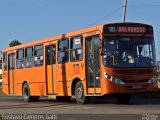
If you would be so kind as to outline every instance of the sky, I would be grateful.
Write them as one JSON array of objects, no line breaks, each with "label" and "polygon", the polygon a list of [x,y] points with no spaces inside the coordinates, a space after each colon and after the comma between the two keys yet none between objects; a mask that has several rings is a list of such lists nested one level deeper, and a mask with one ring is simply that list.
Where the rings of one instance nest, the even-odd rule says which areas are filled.
[{"label": "sky", "polygon": [[[104,24],[115,22],[121,22],[123,13],[123,4],[124,0],[0,0],[0,42],[1,40],[0,47],[0,51],[3,48],[9,47],[8,45],[12,40],[16,39],[20,41],[21,43],[25,43],[49,37],[56,35],[61,34],[79,29],[82,29],[93,25]],[[160,60],[160,4],[160,0],[128,0],[127,9],[126,22],[137,22],[149,24],[154,27],[154,32],[156,48],[157,59]]]}]

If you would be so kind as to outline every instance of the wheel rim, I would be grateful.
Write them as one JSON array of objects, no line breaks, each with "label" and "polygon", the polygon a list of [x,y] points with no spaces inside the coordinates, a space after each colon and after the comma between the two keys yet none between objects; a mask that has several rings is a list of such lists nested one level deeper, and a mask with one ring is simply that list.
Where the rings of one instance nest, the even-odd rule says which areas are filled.
[{"label": "wheel rim", "polygon": [[76,94],[78,99],[82,99],[83,95],[83,91],[82,87],[78,87],[77,92]]},{"label": "wheel rim", "polygon": [[29,95],[29,91],[27,87],[25,87],[24,90],[24,98],[27,99]]}]

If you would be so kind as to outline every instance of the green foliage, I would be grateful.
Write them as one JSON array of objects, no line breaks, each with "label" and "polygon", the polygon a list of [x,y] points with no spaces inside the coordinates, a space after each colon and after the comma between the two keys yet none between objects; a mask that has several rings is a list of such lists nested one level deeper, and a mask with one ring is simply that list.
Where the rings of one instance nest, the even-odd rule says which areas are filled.
[{"label": "green foliage", "polygon": [[2,74],[0,74],[0,79],[2,79]]},{"label": "green foliage", "polygon": [[158,75],[158,79],[160,79],[160,72]]},{"label": "green foliage", "polygon": [[15,39],[16,40],[11,41],[9,44],[10,47],[17,46],[17,45],[21,45],[22,43]]}]

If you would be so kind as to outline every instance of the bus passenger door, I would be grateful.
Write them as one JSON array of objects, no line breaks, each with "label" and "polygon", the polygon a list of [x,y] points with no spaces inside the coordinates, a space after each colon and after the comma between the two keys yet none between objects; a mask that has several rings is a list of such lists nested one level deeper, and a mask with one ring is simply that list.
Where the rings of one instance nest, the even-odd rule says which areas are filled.
[{"label": "bus passenger door", "polygon": [[87,72],[86,76],[87,78],[87,82],[88,94],[96,94],[101,93],[100,84],[100,63],[99,50],[100,40],[99,42],[99,37],[90,37],[86,39],[86,57],[87,69],[86,67]]},{"label": "bus passenger door", "polygon": [[9,61],[9,77],[8,75],[9,81],[9,85],[8,83],[9,90],[9,94],[14,94],[14,76],[15,62],[15,54],[10,54],[8,55]]},{"label": "bus passenger door", "polygon": [[47,69],[46,74],[47,79],[46,84],[47,90],[47,94],[53,94],[55,93],[54,89],[55,91],[55,86],[56,86],[54,81],[55,79],[54,80],[55,76],[55,71],[54,71],[56,60],[56,45],[49,45],[47,46],[46,47],[46,71]]}]

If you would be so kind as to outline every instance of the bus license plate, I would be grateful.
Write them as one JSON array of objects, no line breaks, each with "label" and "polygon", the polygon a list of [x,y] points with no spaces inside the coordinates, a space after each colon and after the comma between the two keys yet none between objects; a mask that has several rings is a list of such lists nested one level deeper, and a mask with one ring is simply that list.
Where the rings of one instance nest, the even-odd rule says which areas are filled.
[{"label": "bus license plate", "polygon": [[134,86],[131,88],[135,89],[139,89],[143,87],[141,86]]}]

